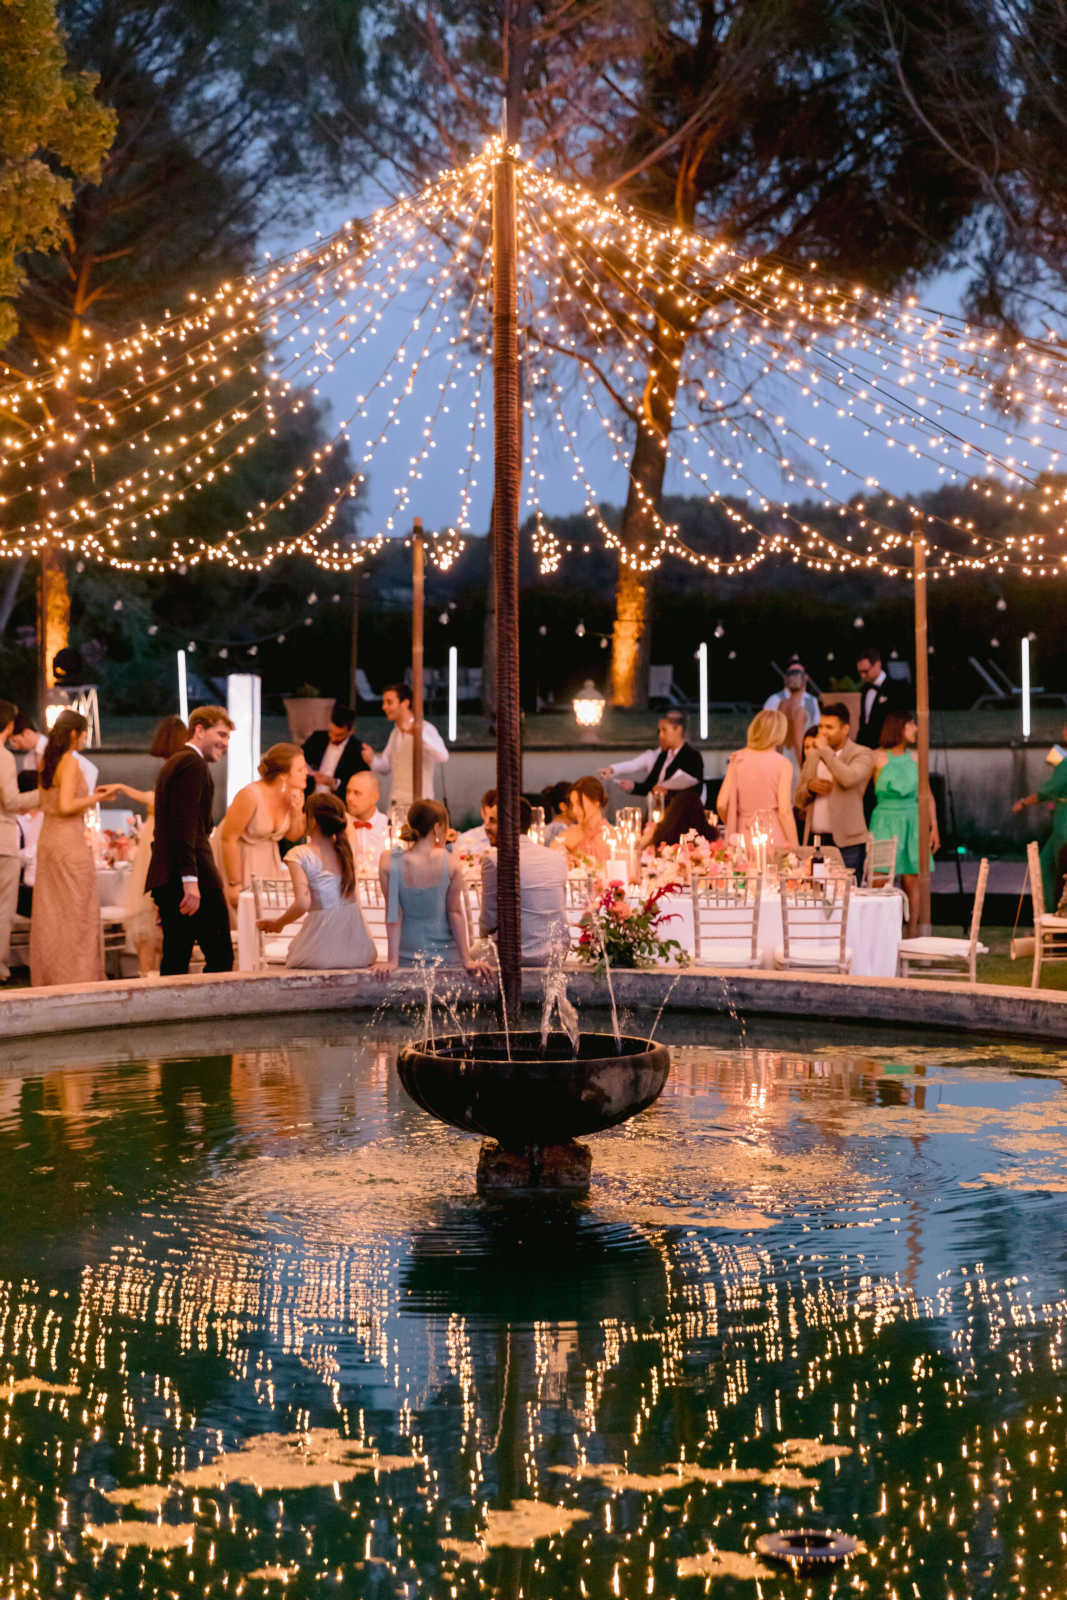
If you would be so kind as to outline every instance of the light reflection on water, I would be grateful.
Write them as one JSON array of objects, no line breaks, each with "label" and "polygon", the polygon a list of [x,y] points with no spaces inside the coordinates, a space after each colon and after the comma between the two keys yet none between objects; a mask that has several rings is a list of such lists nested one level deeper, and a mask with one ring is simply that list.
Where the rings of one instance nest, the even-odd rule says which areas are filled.
[{"label": "light reflection on water", "polygon": [[641,1120],[594,1140],[594,1184],[587,1203],[484,1202],[472,1194],[477,1140],[432,1123],[406,1101],[392,1070],[400,1030],[326,1017],[302,1023],[267,1020],[17,1049],[0,1098],[0,1561],[5,1593],[90,1596],[292,1594],[588,1596],[802,1595],[810,1583],[760,1567],[753,1540],[771,1527],[836,1526],[867,1546],[849,1568],[811,1581],[814,1593],[912,1597],[1062,1595],[1067,1581],[1063,1395],[1067,1164],[1067,1080],[1053,1051],[834,1032],[834,1043],[797,1025],[751,1029],[743,1051],[711,1022],[668,1024],[673,1073],[661,1102]]}]

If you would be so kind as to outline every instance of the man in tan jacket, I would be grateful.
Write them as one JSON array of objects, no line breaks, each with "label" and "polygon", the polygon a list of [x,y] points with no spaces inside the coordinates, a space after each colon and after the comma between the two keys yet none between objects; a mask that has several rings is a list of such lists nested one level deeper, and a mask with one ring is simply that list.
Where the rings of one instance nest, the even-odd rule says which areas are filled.
[{"label": "man in tan jacket", "polygon": [[867,824],[864,814],[863,797],[873,769],[874,751],[852,741],[849,736],[850,720],[847,707],[839,702],[823,706],[816,741],[803,766],[795,800],[797,806],[802,807],[813,801],[810,835],[831,838],[840,851],[846,866],[855,872],[857,884],[862,881],[867,849]]}]

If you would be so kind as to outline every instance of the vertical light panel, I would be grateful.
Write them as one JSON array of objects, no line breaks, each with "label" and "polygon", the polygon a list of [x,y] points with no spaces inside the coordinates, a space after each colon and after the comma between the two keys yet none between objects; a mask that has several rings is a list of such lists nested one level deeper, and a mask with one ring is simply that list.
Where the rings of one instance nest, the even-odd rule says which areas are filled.
[{"label": "vertical light panel", "polygon": [[189,712],[187,678],[186,650],[180,649],[177,653],[178,693],[179,699],[179,715],[184,723],[188,724]]},{"label": "vertical light panel", "polygon": [[227,709],[235,727],[230,739],[227,755],[227,805],[231,803],[239,790],[257,777],[261,751],[260,713],[261,709],[261,681],[258,676],[241,674],[227,676]]},{"label": "vertical light panel", "polygon": [[448,656],[448,702],[447,735],[449,743],[454,743],[457,736],[458,714],[458,650],[456,646],[450,646]]},{"label": "vertical light panel", "polygon": [[708,647],[706,643],[701,643],[697,650],[699,685],[699,736],[702,742],[708,739]]},{"label": "vertical light panel", "polygon": [[1030,641],[1028,637],[1024,637],[1021,642],[1021,691],[1022,713],[1022,734],[1024,739],[1029,739],[1031,732],[1031,683],[1030,660]]}]

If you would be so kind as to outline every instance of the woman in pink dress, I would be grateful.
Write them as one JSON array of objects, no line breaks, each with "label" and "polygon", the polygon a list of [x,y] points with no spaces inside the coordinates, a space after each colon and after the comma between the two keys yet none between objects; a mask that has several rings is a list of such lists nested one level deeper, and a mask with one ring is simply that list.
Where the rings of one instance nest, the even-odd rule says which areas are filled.
[{"label": "woman in pink dress", "polygon": [[75,755],[87,741],[88,723],[82,715],[69,710],[61,712],[52,728],[42,757],[39,781],[41,808],[44,814],[38,845],[36,874],[30,932],[30,972],[34,987],[102,981],[106,978],[96,867],[85,830],[84,812],[113,798],[115,786],[102,787],[91,793]]},{"label": "woman in pink dress", "polygon": [[749,840],[757,827],[767,838],[771,848],[798,845],[792,802],[795,774],[792,763],[778,751],[789,732],[786,717],[779,710],[765,709],[757,714],[748,727],[746,748],[733,753],[717,801],[718,814],[724,821],[729,834],[742,834]]}]

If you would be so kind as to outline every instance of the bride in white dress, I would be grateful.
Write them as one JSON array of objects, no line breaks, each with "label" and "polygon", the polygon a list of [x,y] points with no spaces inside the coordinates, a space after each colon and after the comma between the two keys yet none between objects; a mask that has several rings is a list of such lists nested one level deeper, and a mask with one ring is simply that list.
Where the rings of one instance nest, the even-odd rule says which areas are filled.
[{"label": "bride in white dress", "polygon": [[259,920],[258,927],[273,934],[303,916],[305,920],[290,944],[286,967],[321,970],[372,968],[376,959],[376,946],[366,927],[356,895],[356,875],[343,804],[333,795],[319,793],[310,797],[306,806],[308,841],[290,851],[284,859],[295,889],[293,903],[277,918]]}]

